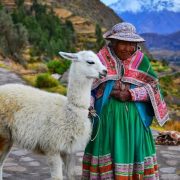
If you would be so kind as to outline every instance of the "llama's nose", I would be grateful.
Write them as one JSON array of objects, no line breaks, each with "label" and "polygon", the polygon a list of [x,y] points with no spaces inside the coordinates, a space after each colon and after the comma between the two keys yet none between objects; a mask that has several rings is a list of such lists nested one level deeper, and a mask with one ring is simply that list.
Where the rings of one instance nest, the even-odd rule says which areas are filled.
[{"label": "llama's nose", "polygon": [[106,76],[107,74],[107,70],[103,70],[103,75]]}]

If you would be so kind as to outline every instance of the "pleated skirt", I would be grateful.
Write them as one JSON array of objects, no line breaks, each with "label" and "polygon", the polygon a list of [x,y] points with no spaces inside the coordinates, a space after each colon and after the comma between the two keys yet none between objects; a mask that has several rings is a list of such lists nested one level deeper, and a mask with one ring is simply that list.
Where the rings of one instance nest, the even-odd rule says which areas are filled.
[{"label": "pleated skirt", "polygon": [[100,115],[100,119],[95,121],[93,127],[93,131],[91,139],[86,148],[84,153],[83,160],[83,169],[82,180],[143,180],[141,179],[150,180],[159,180],[158,170],[155,147],[154,142],[150,128],[145,128],[142,122],[134,102],[121,102],[111,97],[104,106]]}]

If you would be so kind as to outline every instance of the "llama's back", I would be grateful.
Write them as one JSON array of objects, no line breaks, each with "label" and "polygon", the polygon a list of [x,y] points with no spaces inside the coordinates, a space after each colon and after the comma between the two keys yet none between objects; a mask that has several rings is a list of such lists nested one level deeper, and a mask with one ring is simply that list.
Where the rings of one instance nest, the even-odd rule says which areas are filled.
[{"label": "llama's back", "polygon": [[18,84],[8,84],[4,85],[1,85],[0,88],[0,104],[4,103],[6,104],[13,101],[14,102],[16,101],[19,106],[23,104],[24,107],[27,103],[29,105],[32,103],[37,105],[42,103],[43,104],[49,104],[50,102],[57,103],[61,106],[62,103],[63,105],[66,100],[66,98],[65,96],[53,93],[45,92],[47,91],[40,90],[36,88],[24,85]]},{"label": "llama's back", "polygon": [[[22,110],[26,112],[23,113],[29,114],[31,113],[35,114],[35,112],[40,113],[54,110],[61,109],[61,107],[65,104],[67,99],[65,96],[53,93],[49,93],[29,86],[17,84],[9,84],[1,86],[0,87],[0,109],[1,115],[3,114],[11,116],[11,114],[15,114],[17,110],[18,112]],[[10,119],[13,117],[9,117]]]},{"label": "llama's back", "polygon": [[0,132],[3,130],[3,126],[12,128],[12,132],[11,132],[15,142],[16,142],[22,146],[27,148],[29,146],[33,147],[37,142],[36,138],[41,136],[44,132],[48,133],[48,129],[46,129],[46,125],[52,122],[62,118],[62,108],[66,103],[66,97],[58,94],[53,93],[49,93],[35,88],[28,86],[16,84],[9,84],[0,86]]},{"label": "llama's back", "polygon": [[8,119],[8,121],[12,121],[17,111],[19,115],[19,113],[23,108],[23,113],[22,118],[22,119],[26,117],[31,114],[38,114],[43,114],[41,113],[47,114],[45,113],[50,114],[51,110],[52,112],[53,113],[59,109],[60,110],[62,106],[66,103],[66,99],[67,99],[65,96],[53,93],[49,93],[29,86],[17,84],[6,84],[8,85],[4,85],[0,86],[0,121],[3,117],[4,118]]}]

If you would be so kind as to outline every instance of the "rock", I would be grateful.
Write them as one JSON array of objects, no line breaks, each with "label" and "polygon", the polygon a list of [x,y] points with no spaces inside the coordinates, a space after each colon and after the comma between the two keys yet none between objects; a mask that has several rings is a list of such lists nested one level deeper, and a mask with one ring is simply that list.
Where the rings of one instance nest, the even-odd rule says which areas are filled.
[{"label": "rock", "polygon": [[3,177],[5,178],[8,177],[6,178],[13,176],[11,174],[3,173]]},{"label": "rock", "polygon": [[175,153],[174,155],[170,154],[162,154],[163,157],[169,158],[178,159],[176,158],[180,159],[180,156],[177,156]]},{"label": "rock", "polygon": [[31,161],[35,160],[30,157],[23,157],[19,160],[22,161],[28,162]]},{"label": "rock", "polygon": [[32,162],[29,162],[28,165],[31,166],[40,166],[40,163],[36,161]]},{"label": "rock", "polygon": [[175,173],[176,168],[172,167],[163,167],[165,168],[160,168],[160,171],[164,173]]},{"label": "rock", "polygon": [[4,167],[5,167],[8,166],[6,167],[13,166],[17,166],[19,164],[15,163],[14,163],[9,162],[5,163]]},{"label": "rock", "polygon": [[56,74],[52,74],[51,76],[56,79],[59,80],[60,80],[61,76],[60,74],[54,73]]},{"label": "rock", "polygon": [[180,178],[178,175],[174,174],[164,174],[159,178],[162,180],[179,180]]},{"label": "rock", "polygon": [[166,163],[170,166],[176,166],[178,163],[178,161],[176,160],[167,160]]},{"label": "rock", "polygon": [[21,166],[12,166],[10,167],[5,167],[4,169],[9,171],[18,172],[22,172],[26,171],[26,168]]},{"label": "rock", "polygon": [[13,151],[12,154],[17,156],[21,156],[26,155],[30,152],[23,150],[16,150],[18,151]]},{"label": "rock", "polygon": [[68,84],[68,80],[69,70],[67,70],[62,76],[60,79],[60,82],[63,84],[67,85]]},{"label": "rock", "polygon": [[170,154],[173,155],[177,153],[173,151],[167,151],[169,150],[165,151],[161,150],[160,153],[165,154]]},{"label": "rock", "polygon": [[169,149],[168,150],[180,151],[180,146],[171,146],[167,148]]}]

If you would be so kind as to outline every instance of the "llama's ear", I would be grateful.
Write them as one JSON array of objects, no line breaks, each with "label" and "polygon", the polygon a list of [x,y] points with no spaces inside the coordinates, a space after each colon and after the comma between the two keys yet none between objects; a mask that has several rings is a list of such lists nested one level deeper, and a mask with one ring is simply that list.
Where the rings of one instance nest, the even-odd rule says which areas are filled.
[{"label": "llama's ear", "polygon": [[66,59],[76,61],[78,61],[78,57],[76,53],[68,53],[59,51],[61,52],[59,52],[60,56],[61,56]]}]

